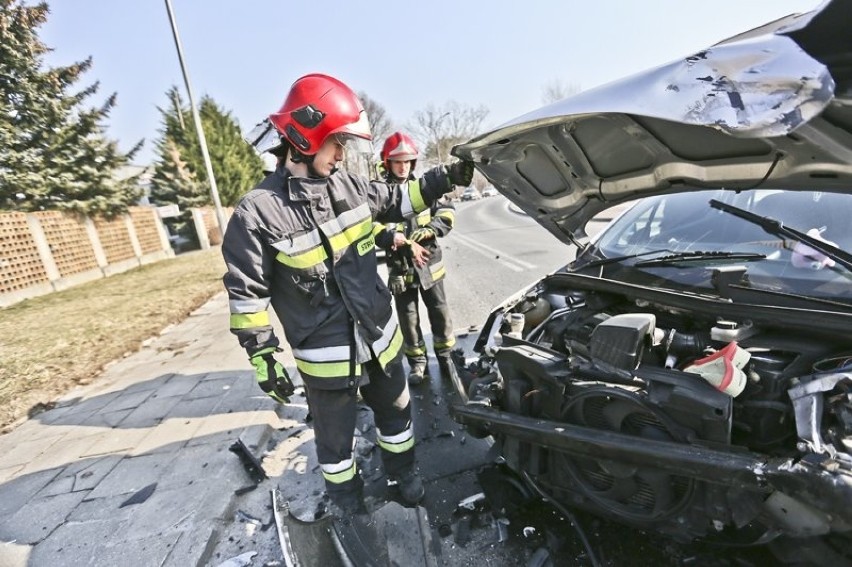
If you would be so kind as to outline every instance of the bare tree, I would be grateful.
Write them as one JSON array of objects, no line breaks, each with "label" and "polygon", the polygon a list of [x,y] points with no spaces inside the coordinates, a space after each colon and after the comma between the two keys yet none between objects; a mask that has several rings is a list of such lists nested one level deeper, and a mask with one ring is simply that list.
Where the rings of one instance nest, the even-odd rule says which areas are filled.
[{"label": "bare tree", "polygon": [[552,80],[547,84],[543,88],[541,100],[543,104],[550,104],[559,101],[581,91],[580,85],[576,83],[566,83],[557,78]]},{"label": "bare tree", "polygon": [[353,151],[347,150],[342,166],[348,171],[372,178],[378,178],[377,161],[377,153],[385,138],[393,132],[393,125],[384,107],[379,103],[369,97],[364,91],[358,92],[358,97],[363,105],[368,119],[373,137],[373,143],[371,149],[366,151]]},{"label": "bare tree", "polygon": [[453,146],[467,141],[478,133],[482,123],[490,111],[483,105],[472,107],[460,104],[455,101],[449,101],[439,108],[430,103],[425,109],[415,112],[412,122],[406,127],[421,144],[421,160],[432,163],[442,163],[449,158],[449,152]]},{"label": "bare tree", "polygon": [[369,121],[373,137],[374,145],[379,149],[384,141],[394,130],[393,122],[389,117],[384,107],[380,103],[370,98],[364,91],[360,91],[358,96],[363,105]]}]

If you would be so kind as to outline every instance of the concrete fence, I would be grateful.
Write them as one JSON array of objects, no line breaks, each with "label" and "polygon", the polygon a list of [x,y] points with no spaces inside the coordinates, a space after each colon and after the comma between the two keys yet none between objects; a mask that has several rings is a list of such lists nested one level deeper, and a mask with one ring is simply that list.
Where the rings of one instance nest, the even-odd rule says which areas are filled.
[{"label": "concrete fence", "polygon": [[[0,308],[9,306],[26,299],[65,289],[80,284],[174,256],[167,232],[155,207],[130,207],[127,214],[110,219],[85,217],[58,211],[45,211],[32,213],[0,212]],[[218,226],[215,210],[211,207],[191,209],[193,222],[202,250],[222,243],[222,233]],[[225,210],[226,219],[230,217],[233,208]]]}]

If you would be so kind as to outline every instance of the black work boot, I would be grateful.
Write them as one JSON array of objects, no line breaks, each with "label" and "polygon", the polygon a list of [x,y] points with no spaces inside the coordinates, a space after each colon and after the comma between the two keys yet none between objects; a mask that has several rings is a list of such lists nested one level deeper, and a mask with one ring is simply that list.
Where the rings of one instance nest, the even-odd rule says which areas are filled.
[{"label": "black work boot", "polygon": [[347,521],[355,516],[366,514],[367,510],[361,492],[356,493],[335,495],[331,498],[327,505],[327,513],[338,520]]},{"label": "black work boot", "polygon": [[421,501],[425,494],[425,487],[419,474],[415,470],[411,470],[391,479],[396,482],[400,496],[405,503],[412,506],[416,505]]},{"label": "black work boot", "polygon": [[410,371],[408,377],[409,385],[416,386],[424,382],[427,375],[427,361],[413,361],[409,360]]},{"label": "black work boot", "polygon": [[363,496],[363,481],[358,474],[351,482],[345,483],[344,487],[338,486],[326,492],[330,500],[327,506],[327,512],[336,518],[341,519],[349,518],[355,515],[366,513],[366,508]]}]

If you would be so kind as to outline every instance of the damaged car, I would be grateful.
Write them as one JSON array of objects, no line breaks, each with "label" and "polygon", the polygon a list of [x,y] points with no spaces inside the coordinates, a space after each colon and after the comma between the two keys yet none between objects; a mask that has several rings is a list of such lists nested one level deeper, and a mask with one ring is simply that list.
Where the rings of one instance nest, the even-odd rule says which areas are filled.
[{"label": "damaged car", "polygon": [[[852,560],[852,230],[852,42],[845,27],[852,12],[852,0],[833,0],[808,13],[789,16],[719,43],[689,57],[541,108],[453,149],[454,155],[467,159],[505,196],[576,252],[575,259],[498,306],[488,317],[471,352],[455,353],[459,372],[454,381],[460,400],[451,407],[453,418],[479,437],[490,436],[508,465],[531,490],[558,504],[686,541],[713,541],[731,545],[770,545],[783,561],[846,565]],[[584,228],[599,211],[634,202],[593,239]]]}]

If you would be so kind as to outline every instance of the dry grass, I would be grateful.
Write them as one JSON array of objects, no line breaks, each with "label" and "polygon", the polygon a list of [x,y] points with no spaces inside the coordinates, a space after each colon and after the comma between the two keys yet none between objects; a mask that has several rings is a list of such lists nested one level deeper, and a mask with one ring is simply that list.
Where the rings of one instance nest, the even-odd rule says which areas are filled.
[{"label": "dry grass", "polygon": [[182,255],[59,292],[25,301],[0,311],[0,430],[45,406],[50,406],[52,400],[79,384],[86,384],[95,379],[106,364],[138,349],[143,341],[184,318],[223,288],[221,280],[225,267],[218,248]]}]

